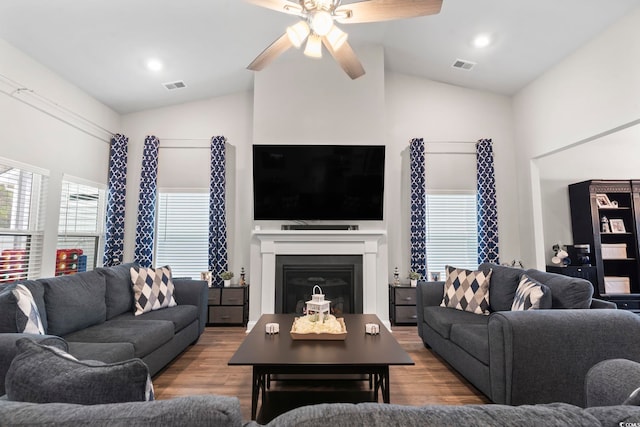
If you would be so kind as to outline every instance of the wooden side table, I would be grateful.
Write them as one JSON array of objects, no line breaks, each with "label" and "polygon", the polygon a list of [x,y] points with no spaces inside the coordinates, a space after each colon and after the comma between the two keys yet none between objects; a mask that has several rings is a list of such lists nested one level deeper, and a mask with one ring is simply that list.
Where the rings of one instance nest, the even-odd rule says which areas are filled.
[{"label": "wooden side table", "polygon": [[246,326],[248,321],[249,305],[249,285],[244,286],[235,286],[216,288],[209,288],[208,305],[208,316],[207,325],[231,325],[233,324]]},{"label": "wooden side table", "polygon": [[389,314],[392,325],[417,325],[416,300],[416,287],[412,287],[408,285],[400,285],[396,286],[389,284]]}]

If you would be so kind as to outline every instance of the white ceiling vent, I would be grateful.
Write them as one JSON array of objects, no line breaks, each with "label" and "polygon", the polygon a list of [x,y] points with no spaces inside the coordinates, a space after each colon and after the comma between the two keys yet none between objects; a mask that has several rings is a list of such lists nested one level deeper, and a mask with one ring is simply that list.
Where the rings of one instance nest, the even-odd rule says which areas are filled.
[{"label": "white ceiling vent", "polygon": [[173,81],[175,82],[171,82],[163,83],[163,86],[168,90],[172,90],[181,89],[186,87],[186,83],[185,85],[184,81]]},{"label": "white ceiling vent", "polygon": [[456,59],[456,60],[452,65],[453,68],[462,69],[467,71],[472,69],[476,64],[476,63],[469,61],[461,59]]}]

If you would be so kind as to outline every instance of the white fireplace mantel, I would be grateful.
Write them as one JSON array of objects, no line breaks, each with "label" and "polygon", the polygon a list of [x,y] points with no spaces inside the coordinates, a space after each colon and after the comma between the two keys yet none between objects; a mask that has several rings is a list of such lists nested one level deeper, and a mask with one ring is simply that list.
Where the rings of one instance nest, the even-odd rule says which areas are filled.
[{"label": "white fireplace mantel", "polygon": [[387,279],[386,268],[386,250],[382,251],[380,247],[386,244],[386,231],[382,230],[254,230],[252,234],[251,257],[251,280],[249,330],[255,325],[261,314],[275,313],[275,273],[277,255],[361,255],[363,260],[363,312],[377,314],[384,324],[389,327]]}]

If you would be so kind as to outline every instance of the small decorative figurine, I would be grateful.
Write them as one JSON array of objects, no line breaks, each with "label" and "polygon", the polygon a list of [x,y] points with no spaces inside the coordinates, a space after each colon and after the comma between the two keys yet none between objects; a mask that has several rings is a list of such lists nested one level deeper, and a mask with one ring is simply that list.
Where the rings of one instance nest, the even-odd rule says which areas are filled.
[{"label": "small decorative figurine", "polygon": [[400,276],[399,271],[397,265],[394,270],[393,277],[393,284],[394,286],[398,286],[400,283]]},{"label": "small decorative figurine", "polygon": [[241,286],[245,286],[246,284],[245,276],[245,272],[244,267],[241,267],[241,270],[239,284]]}]

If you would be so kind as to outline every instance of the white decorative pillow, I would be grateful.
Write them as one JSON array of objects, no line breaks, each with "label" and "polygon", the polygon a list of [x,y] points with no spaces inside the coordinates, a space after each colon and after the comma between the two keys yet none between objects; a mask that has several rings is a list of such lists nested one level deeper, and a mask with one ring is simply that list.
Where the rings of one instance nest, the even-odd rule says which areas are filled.
[{"label": "white decorative pillow", "polygon": [[37,307],[32,294],[28,288],[21,284],[17,284],[12,291],[13,296],[15,297],[18,310],[16,312],[16,322],[22,330],[17,331],[19,332],[44,335],[45,333],[43,324]]},{"label": "white decorative pillow", "polygon": [[522,274],[520,282],[515,294],[511,310],[516,311],[547,309],[551,308],[552,302],[551,292],[548,287],[536,281],[525,274]]},{"label": "white decorative pillow", "polygon": [[177,305],[174,296],[174,286],[171,275],[171,269],[167,266],[155,268],[130,267],[131,278],[133,285],[135,308],[134,314],[137,316],[147,312]]},{"label": "white decorative pillow", "polygon": [[440,305],[444,307],[454,308],[460,310],[480,314],[489,315],[489,287],[492,270],[485,274],[483,271],[474,271],[446,266],[445,269],[446,277],[443,300]]}]

